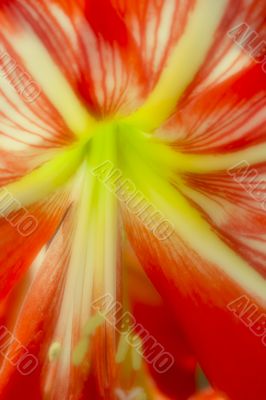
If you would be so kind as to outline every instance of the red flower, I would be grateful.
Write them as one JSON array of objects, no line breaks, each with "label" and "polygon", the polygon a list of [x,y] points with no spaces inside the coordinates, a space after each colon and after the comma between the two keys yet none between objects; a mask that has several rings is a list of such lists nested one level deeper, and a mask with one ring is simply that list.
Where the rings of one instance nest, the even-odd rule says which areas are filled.
[{"label": "red flower", "polygon": [[[151,398],[188,399],[195,390],[195,366],[199,362],[212,385],[233,400],[262,400],[266,395],[265,372],[266,336],[265,301],[265,240],[266,236],[265,119],[266,113],[265,0],[253,0],[2,0],[0,7],[0,155],[0,246],[1,308],[0,347],[2,358],[0,385],[0,399],[11,400],[19,398],[53,400],[106,399],[135,395]],[[145,271],[146,276],[126,249],[126,235]],[[148,282],[146,274],[157,291]]]}]

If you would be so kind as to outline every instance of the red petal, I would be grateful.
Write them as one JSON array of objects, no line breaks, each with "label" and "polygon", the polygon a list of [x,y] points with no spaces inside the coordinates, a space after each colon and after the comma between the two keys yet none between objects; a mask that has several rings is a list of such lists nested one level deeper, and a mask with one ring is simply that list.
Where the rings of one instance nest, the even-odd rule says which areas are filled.
[{"label": "red petal", "polygon": [[232,167],[230,173],[225,172],[196,175],[190,174],[186,176],[187,186],[180,188],[194,206],[198,208],[205,219],[209,221],[215,231],[219,233],[220,237],[252,265],[266,278],[266,268],[265,264],[266,250],[265,242],[266,230],[265,199],[266,199],[265,182],[266,164],[247,166],[244,162],[235,168]]},{"label": "red petal", "polygon": [[190,99],[182,104],[180,109],[176,114],[162,130],[162,136],[169,138],[171,145],[178,150],[188,153],[195,153],[200,154],[207,153],[211,154],[236,152],[255,145],[265,142],[266,134],[266,99],[265,95],[266,81],[266,75],[259,64],[244,69],[236,75]]},{"label": "red petal", "polygon": [[[43,399],[41,389],[41,369],[46,359],[49,348],[49,341],[52,335],[54,326],[56,321],[57,311],[62,287],[65,277],[66,259],[70,256],[65,250],[66,239],[61,228],[52,243],[48,249],[43,262],[39,270],[36,274],[24,298],[20,299],[20,307],[17,310],[18,314],[14,328],[11,324],[7,326],[12,332],[12,337],[22,345],[19,351],[16,352],[16,342],[11,342],[10,346],[6,349],[5,354],[15,354],[12,366],[7,356],[5,359],[2,367],[2,371],[0,383],[0,395],[2,399],[15,400],[21,393],[31,400]],[[32,355],[32,360],[38,361],[30,366],[21,373],[23,366],[23,356],[25,352]],[[23,305],[21,308],[22,299]]]},{"label": "red petal", "polygon": [[[233,2],[229,1],[226,12],[217,31],[211,48],[204,63],[198,73],[197,76],[188,89],[181,104],[185,103],[190,99],[194,98],[199,92],[202,92],[208,88],[222,82],[237,73],[241,72],[243,68],[253,63],[253,59],[251,53],[264,39],[266,25],[265,24],[265,4],[264,0],[237,0]],[[246,40],[246,45],[241,48],[236,39],[237,33],[234,31],[241,32],[239,40]],[[244,23],[248,28],[247,30],[239,28]],[[249,36],[252,31],[253,35]]]},{"label": "red petal", "polygon": [[[115,328],[102,318],[100,328],[93,320],[97,315],[92,302],[107,293],[119,295],[119,251],[116,251],[119,241],[114,238],[118,219],[116,201],[111,193],[107,192],[86,167],[82,169],[76,180],[72,191],[73,204],[48,249],[45,259],[20,308],[13,332],[15,337],[31,352],[39,358],[39,368],[34,377],[35,381],[33,390],[30,385],[31,378],[23,380],[16,371],[16,366],[4,362],[1,387],[4,398],[13,399],[16,393],[22,390],[29,395],[46,397],[56,399],[67,398],[80,399],[87,379],[90,372],[97,387],[96,398],[102,398],[107,393],[113,393],[117,368],[115,364],[116,344]],[[99,207],[95,209],[93,200],[95,192],[92,192],[94,185],[98,185]],[[10,352],[16,350],[10,345]]]},{"label": "red petal", "polygon": [[23,17],[46,47],[76,93],[97,114],[114,113],[121,105],[133,107],[129,102],[135,101],[139,94],[138,85],[143,74],[141,67],[141,62],[136,45],[122,18],[111,4],[110,0],[100,0],[96,3],[92,1],[87,2],[42,0],[34,1],[5,1],[8,7],[6,13],[16,27],[20,26],[20,17]]},{"label": "red petal", "polygon": [[154,86],[166,64],[169,54],[184,32],[189,15],[195,4],[195,0],[186,0],[184,5],[180,0],[175,0],[171,2],[162,1],[146,0],[139,2],[134,2],[127,0],[110,0],[125,21],[130,32],[132,32],[140,52],[146,77],[149,79],[147,83],[149,90]]},{"label": "red petal", "polygon": [[266,232],[265,207],[265,176],[266,100],[265,94],[266,76],[259,65],[244,70],[239,74],[221,84],[198,96],[176,115],[172,122],[172,126],[177,134],[174,140],[174,147],[187,155],[183,160],[186,169],[190,169],[194,173],[185,173],[183,177],[186,185],[176,185],[198,209],[225,241],[245,258],[265,276],[265,236]]},{"label": "red petal", "polygon": [[[56,110],[42,92],[35,99],[27,97],[25,93],[30,84],[36,84],[27,69],[14,50],[6,40],[2,31],[0,37],[0,67],[1,71],[0,90],[1,101],[0,106],[0,186],[22,175],[31,170],[50,156],[47,150],[57,148],[68,143],[73,140],[73,136]],[[0,21],[3,17],[0,10]],[[23,78],[23,85],[20,80]]]},{"label": "red petal", "polygon": [[148,0],[143,1],[139,4],[125,0],[100,0],[96,3],[92,1],[69,1],[61,0],[15,1],[6,0],[4,3],[15,18],[10,20],[16,26],[20,25],[19,15],[24,17],[44,44],[71,84],[74,90],[97,115],[104,115],[120,111],[124,114],[134,110],[156,83],[172,49],[182,35],[195,0],[187,0],[185,5],[179,0],[171,2]]},{"label": "red petal", "polygon": [[[163,373],[156,371],[152,364],[147,363],[149,370],[161,392],[168,397],[172,399],[185,400],[195,391],[195,379],[196,361],[183,336],[180,328],[173,320],[170,310],[153,287],[143,272],[134,255],[128,250],[126,254],[126,264],[129,269],[128,274],[129,285],[128,286],[131,308],[137,322],[143,327],[155,338],[158,343],[164,347],[164,351],[168,352],[173,356],[175,361],[169,370]],[[144,343],[144,353],[148,344],[146,341],[146,347]]]},{"label": "red petal", "polygon": [[[187,337],[211,383],[235,400],[249,400],[253,398],[261,398],[265,396],[266,388],[264,376],[266,348],[263,344],[263,331],[263,316],[266,310],[265,301],[258,295],[245,287],[228,273],[225,268],[208,260],[186,242],[176,235],[172,235],[170,239],[161,242],[144,228],[140,224],[136,217],[128,216],[130,223],[127,228],[131,240],[139,258],[157,289],[173,310],[173,315],[179,322],[184,330]],[[229,309],[229,305],[244,295],[248,296],[249,304],[257,307],[257,314],[248,322],[243,321]],[[255,323],[256,315],[261,321],[260,337],[252,332],[252,326],[258,329]],[[224,264],[225,253],[214,257],[220,260],[220,265]],[[196,243],[201,232],[194,232]],[[211,242],[209,242],[210,253],[214,252]],[[206,246],[206,239],[202,237],[202,246]],[[238,267],[231,264],[232,272]]]},{"label": "red petal", "polygon": [[10,215],[5,219],[0,219],[0,282],[0,298],[3,299],[20,279],[31,264],[45,243],[49,240],[56,230],[63,216],[66,209],[66,203],[62,195],[56,194],[44,203],[35,204],[27,209],[23,209]]}]

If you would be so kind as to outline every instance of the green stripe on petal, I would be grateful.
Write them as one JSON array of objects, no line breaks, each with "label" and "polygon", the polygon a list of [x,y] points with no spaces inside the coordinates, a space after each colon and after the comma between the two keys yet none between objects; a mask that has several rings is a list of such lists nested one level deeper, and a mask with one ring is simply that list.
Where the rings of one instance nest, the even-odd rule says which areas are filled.
[{"label": "green stripe on petal", "polygon": [[21,32],[9,39],[11,44],[23,61],[27,70],[40,86],[42,91],[48,98],[63,118],[70,129],[77,137],[88,136],[95,123],[95,119],[91,116],[72,89],[70,84],[64,76],[43,44],[33,32]]},{"label": "green stripe on petal", "polygon": [[125,170],[129,177],[150,202],[164,215],[165,219],[171,221],[175,229],[175,232],[202,257],[220,268],[225,273],[241,286],[248,292],[253,294],[264,302],[266,301],[266,283],[262,276],[254,270],[252,266],[230,248],[214,231],[211,226],[202,216],[199,211],[195,208],[168,182],[150,168],[140,156],[136,154],[132,154],[132,148],[124,143],[124,148],[126,155],[126,159]]},{"label": "green stripe on petal", "polygon": [[203,62],[213,42],[215,32],[222,18],[228,3],[227,0],[198,0],[195,7],[192,12],[183,36],[178,43],[171,56],[169,61],[158,82],[155,88],[146,102],[135,114],[126,119],[145,131],[149,132],[159,127],[171,114],[175,108],[178,101],[186,88],[192,81]]},{"label": "green stripe on petal", "polygon": [[251,165],[257,164],[261,163],[265,161],[266,145],[264,143],[256,145],[246,148],[247,149],[221,154],[188,154],[177,152],[175,153],[175,157],[172,153],[172,163],[178,171],[184,172],[203,173],[219,171],[223,171],[232,168],[232,167],[241,163],[244,161]]},{"label": "green stripe on petal", "polygon": [[72,176],[76,171],[84,157],[84,155],[86,148],[82,143],[68,148],[62,151],[50,161],[47,162],[19,180],[8,185],[0,189],[0,199],[5,198],[7,194],[15,200],[11,204],[5,211],[2,206],[1,213],[4,216],[23,207],[30,205],[44,199],[49,195],[65,184]]}]

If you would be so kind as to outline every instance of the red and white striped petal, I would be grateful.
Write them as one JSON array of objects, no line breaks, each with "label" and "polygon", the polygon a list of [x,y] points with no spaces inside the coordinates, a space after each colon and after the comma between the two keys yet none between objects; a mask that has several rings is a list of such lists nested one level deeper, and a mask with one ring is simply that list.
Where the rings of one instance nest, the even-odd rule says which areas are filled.
[{"label": "red and white striped petal", "polygon": [[[173,113],[180,98],[188,86],[194,79],[198,71],[202,65],[213,43],[213,39],[226,11],[229,2],[226,0],[218,0],[214,2],[207,0],[203,2],[198,0],[196,1],[187,1],[183,3],[189,11],[186,17],[186,22],[182,30],[181,36],[172,48],[167,61],[163,66],[158,81],[145,102],[134,114],[129,116],[127,120],[137,126],[142,130],[150,132],[160,127]],[[172,2],[165,2],[169,7]],[[167,21],[164,29],[167,30]],[[208,24],[205,23],[208,18]],[[181,20],[181,24],[185,22]]]},{"label": "red and white striped petal", "polygon": [[[50,57],[52,62],[60,71],[69,85],[67,92],[68,97],[77,96],[75,107],[77,109],[83,104],[89,107],[95,115],[101,116],[115,112],[122,107],[131,109],[139,98],[141,87],[141,80],[145,81],[143,76],[142,63],[137,46],[123,19],[112,5],[110,0],[101,0],[97,3],[92,1],[87,2],[42,0],[34,1],[16,0],[8,3],[3,8],[6,20],[13,23],[15,27],[10,34],[19,40],[19,45],[23,47],[31,45],[28,51],[28,56],[32,55],[39,56],[39,61],[28,59],[27,62],[32,66],[32,73],[37,79],[36,65],[40,67],[46,57],[40,43],[44,46]],[[57,107],[61,108],[64,95],[61,90],[49,87],[56,81],[50,78],[50,86],[47,76],[39,76],[38,80],[46,93],[50,93],[56,103]],[[42,74],[45,68],[49,69],[46,61],[42,68]],[[64,114],[67,119],[70,108]],[[49,68],[55,77],[56,71]],[[72,104],[72,113],[76,112]],[[64,82],[64,90],[66,90],[66,82]]]},{"label": "red and white striped petal", "polygon": [[[212,262],[198,250],[175,234],[170,240],[161,242],[137,222],[131,219],[128,228],[128,233],[137,254],[151,279],[164,299],[167,301],[173,317],[179,321],[192,347],[210,382],[235,400],[248,400],[252,398],[263,398],[266,389],[264,376],[266,350],[261,337],[253,332],[245,324],[254,326],[255,319],[260,317],[262,321],[266,310],[266,302],[257,295],[255,290],[250,290],[232,276],[237,268],[233,259],[230,264],[222,251],[215,254],[216,263]],[[253,304],[257,306],[258,313],[252,316],[249,310],[250,321],[244,323],[233,312],[228,309],[228,305],[245,295],[250,299],[242,309],[242,315]],[[204,233],[199,230],[190,234],[199,239],[204,247],[208,245],[210,255],[215,250],[211,241],[204,237]],[[240,275],[244,275],[246,271],[239,271]],[[228,271],[224,270],[225,263]]]},{"label": "red and white striped petal", "polygon": [[[128,113],[142,104],[157,82],[162,83],[161,73],[165,84],[164,70],[169,70],[168,65],[171,59],[170,77],[167,81],[167,89],[169,89],[169,82],[175,75],[176,67],[181,66],[178,75],[184,75],[177,86],[176,100],[194,77],[212,43],[212,37],[223,15],[227,0],[218,0],[215,9],[210,1],[204,5],[199,1],[191,0],[170,0],[164,1],[146,0],[140,4],[122,0],[101,0],[97,4],[93,2],[85,2],[41,0],[35,1],[15,0],[4,2],[3,9],[6,30],[10,31],[10,23],[16,28],[11,30],[11,36],[15,36],[16,45],[24,50],[19,52],[22,58],[27,57],[27,63],[32,74],[41,85],[45,93],[53,97],[53,104],[62,111],[62,101],[58,100],[58,92],[51,84],[55,80],[50,78],[50,85],[47,82],[47,78],[37,73],[42,61],[42,70],[48,67],[48,58],[40,44],[42,43],[53,61],[60,70],[71,87],[67,92],[67,98],[75,94],[98,115],[114,114],[119,110],[120,114]],[[193,67],[189,68],[183,64],[190,62],[188,51],[194,52],[195,57]],[[202,30],[206,13],[213,18],[208,27]],[[58,71],[49,62],[49,69],[55,78]],[[36,59],[32,60],[29,54],[36,54]],[[68,113],[66,109],[63,116],[68,120]],[[77,101],[74,108],[78,109],[80,105]],[[73,121],[67,121],[74,127]]]},{"label": "red and white striped petal", "polygon": [[176,115],[169,124],[169,134],[171,146],[178,151],[177,156],[178,168],[184,172],[183,182],[177,178],[176,185],[213,226],[229,245],[250,261],[261,273],[265,276],[265,253],[264,249],[265,237],[265,177],[266,103],[265,91],[266,83],[266,76],[263,72],[260,65],[254,65],[231,78],[198,96]]},{"label": "red and white striped petal", "polygon": [[148,78],[146,83],[148,90],[152,89],[159,78],[160,74],[166,65],[169,56],[173,48],[184,33],[189,16],[195,4],[195,0],[158,0],[146,0],[139,2],[133,2],[129,0],[111,0],[111,2],[118,11],[125,22],[129,30],[132,34],[139,49],[145,72],[145,76]]},{"label": "red and white striped petal", "polygon": [[[263,0],[236,0],[233,6],[231,1],[206,2],[194,1],[194,6],[190,11],[182,36],[173,48],[157,83],[146,102],[129,120],[139,125],[142,129],[151,131],[157,128],[171,116],[178,105],[179,109],[185,107],[188,101],[192,101],[199,93],[220,83],[252,64],[255,58],[257,62],[263,62],[263,55],[265,51],[265,45],[263,41],[263,28],[265,31],[265,13]],[[254,49],[256,56],[252,57],[252,51],[245,51],[236,44],[234,38],[230,37],[230,31],[244,21],[247,28],[258,30],[258,34],[253,32],[256,37],[258,44],[258,49]],[[249,43],[246,39],[247,34],[245,38],[248,48]],[[206,20],[210,21],[207,25]]]},{"label": "red and white striped petal", "polygon": [[174,179],[176,187],[181,191],[212,225],[228,244],[246,258],[256,267],[258,271],[265,275],[265,252],[264,248],[266,229],[265,211],[266,187],[265,163],[266,139],[266,99],[265,94],[266,76],[261,69],[260,64],[249,68],[223,83],[200,95],[184,109],[179,112],[172,122],[173,137],[170,141],[174,149],[178,150],[176,158],[180,175]]},{"label": "red and white striped petal", "polygon": [[[69,256],[68,245],[69,234],[63,228],[69,228],[69,219],[67,216],[65,221],[58,231],[48,248],[44,252],[35,272],[32,276],[27,285],[26,293],[20,295],[19,304],[15,310],[9,309],[10,314],[13,310],[16,314],[15,323],[7,320],[7,326],[12,335],[13,339],[2,353],[6,354],[2,367],[2,373],[0,381],[0,398],[12,400],[16,398],[22,393],[30,399],[34,400],[42,398],[41,381],[41,371],[49,350],[50,339],[57,319],[58,311],[66,274],[66,267]],[[25,370],[25,374],[21,374],[20,363],[23,369],[23,357],[25,353],[32,355],[33,364],[34,369],[29,368]],[[13,364],[10,363],[8,354],[13,356]],[[8,340],[4,337],[2,340],[2,345]],[[20,342],[20,348],[16,345]]]},{"label": "red and white striped petal", "polygon": [[208,54],[195,79],[191,84],[181,102],[181,106],[198,94],[222,82],[243,70],[254,62],[254,55],[258,55],[259,51],[263,51],[257,59],[261,61],[264,59],[265,49],[263,42],[266,31],[265,16],[265,4],[263,0],[236,0],[234,1],[228,1],[226,11],[213,39],[213,42]]},{"label": "red and white striped petal", "polygon": [[[56,400],[70,397],[79,400],[89,375],[95,386],[96,398],[102,399],[105,393],[112,399],[114,395],[116,372],[115,358],[116,348],[115,327],[108,324],[103,319],[99,325],[92,328],[97,311],[91,305],[105,294],[111,295],[115,300],[119,294],[118,288],[119,282],[119,254],[117,238],[117,213],[114,199],[111,194],[107,194],[107,198],[99,197],[99,213],[93,206],[93,199],[96,181],[86,172],[82,179],[82,186],[77,190],[76,207],[72,211],[71,241],[69,245],[70,256],[68,261],[66,278],[58,311],[58,318],[50,342],[50,350],[59,343],[61,349],[60,354],[55,360],[47,360],[43,368],[43,393]],[[90,328],[92,329],[90,334],[85,332]]]},{"label": "red and white striped petal", "polygon": [[[20,310],[13,331],[14,336],[39,360],[39,367],[33,375],[25,378],[20,376],[15,366],[4,361],[0,384],[0,398],[13,400],[15,395],[21,391],[31,399],[50,398],[55,400],[71,398],[78,400],[85,397],[83,390],[89,375],[96,389],[95,398],[103,399],[107,392],[109,398],[113,399],[115,394],[116,364],[115,365],[116,341],[115,327],[102,320],[99,326],[94,322],[97,311],[92,305],[94,301],[99,303],[98,299],[107,294],[115,301],[119,295],[119,281],[118,217],[116,199],[96,179],[84,165],[74,182],[71,197],[73,203],[56,235],[49,246],[41,267],[27,293]],[[15,352],[13,343],[8,351]],[[32,378],[35,382],[31,388]]]},{"label": "red and white striped petal", "polygon": [[[198,155],[195,159],[198,169],[226,169],[241,159],[254,162],[257,154],[260,162],[260,154],[265,154],[266,127],[266,75],[258,63],[243,70],[234,76],[194,97],[181,108],[165,127],[161,129],[160,137],[169,140],[171,146],[178,151]],[[215,160],[202,157],[201,154],[215,154]],[[231,160],[228,155],[228,163],[223,164],[222,160],[226,158],[226,153],[232,154]],[[185,168],[190,166],[186,164],[186,158],[182,162]]]},{"label": "red and white striped petal", "polygon": [[229,170],[225,172],[217,172],[206,174],[189,174],[184,177],[183,185],[180,180],[178,188],[187,198],[191,202],[192,206],[197,208],[228,245],[249,261],[257,270],[261,274],[266,278],[266,266],[265,262],[266,252],[266,163],[250,165],[245,160],[234,166]]},{"label": "red and white striped petal", "polygon": [[[198,359],[211,383],[232,398],[237,400],[263,397],[266,389],[264,377],[264,363],[266,351],[264,343],[266,333],[264,318],[266,307],[266,285],[264,277],[256,271],[254,258],[241,254],[237,247],[233,248],[207,218],[179,192],[174,190],[172,186],[159,178],[158,174],[150,172],[141,164],[138,182],[139,188],[155,207],[174,227],[174,231],[168,239],[161,240],[148,230],[135,215],[131,214],[129,210],[125,211],[127,228],[130,239],[139,258],[157,289],[173,311],[173,315],[180,323]],[[248,299],[238,314],[228,306],[244,296]],[[149,177],[150,187],[140,178],[144,175]],[[246,319],[240,320],[248,308]],[[241,381],[241,386],[235,384]]]},{"label": "red and white striped petal", "polygon": [[[15,50],[5,38],[1,29],[0,40],[0,94],[1,98],[0,107],[0,186],[23,175],[51,157],[51,153],[56,149],[73,141],[74,135],[67,126],[58,112],[44,94]],[[27,88],[36,89],[36,91],[27,93]],[[4,18],[0,11],[0,19]],[[31,93],[36,97],[30,97]]]},{"label": "red and white striped petal", "polygon": [[8,22],[18,27],[20,33],[30,26],[34,33],[45,46],[54,61],[58,65],[77,96],[97,115],[113,114],[119,110],[123,114],[131,111],[144,101],[145,97],[153,87],[166,63],[171,50],[183,34],[190,12],[194,6],[195,0],[170,0],[166,1],[144,0],[141,4],[123,0],[100,0],[96,3],[92,1],[72,1],[16,0],[14,1],[5,1],[3,9]]},{"label": "red and white striped petal", "polygon": [[[60,222],[63,217],[67,207],[68,200],[66,194],[60,192],[48,197],[45,201],[41,201],[26,208],[21,208],[17,211],[0,218],[0,276],[1,280],[0,289],[0,298],[4,299],[11,290],[23,276],[37,255],[40,250],[49,240],[57,229]],[[10,196],[9,204],[11,207],[12,199]]]}]

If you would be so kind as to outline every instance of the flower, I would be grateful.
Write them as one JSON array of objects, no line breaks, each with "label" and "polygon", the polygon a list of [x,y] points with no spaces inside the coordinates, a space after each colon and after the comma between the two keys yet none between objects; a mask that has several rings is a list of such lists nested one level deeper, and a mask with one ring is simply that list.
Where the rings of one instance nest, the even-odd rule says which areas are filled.
[{"label": "flower", "polygon": [[[31,399],[113,399],[140,384],[150,398],[188,399],[195,390],[195,366],[199,362],[212,385],[233,400],[261,399],[265,397],[265,251],[266,219],[264,206],[266,77],[254,42],[265,33],[265,0],[141,0],[2,0],[0,7],[1,32],[0,37],[1,96],[0,107],[0,184],[1,216],[0,225],[1,317],[4,328],[1,338],[2,369],[0,381],[0,399],[11,400],[21,397]],[[171,369],[160,374],[155,364],[150,365],[145,341],[136,327],[157,340],[174,362]],[[142,362],[133,345],[126,356],[125,331],[129,340],[137,340],[146,363]],[[130,254],[128,239],[157,293]],[[114,306],[111,324],[106,313],[106,296],[111,296]],[[242,22],[253,29],[252,36],[243,36]],[[132,328],[132,314],[140,322]],[[31,359],[31,365],[25,364],[25,356]],[[26,373],[35,361],[35,369]]]}]

